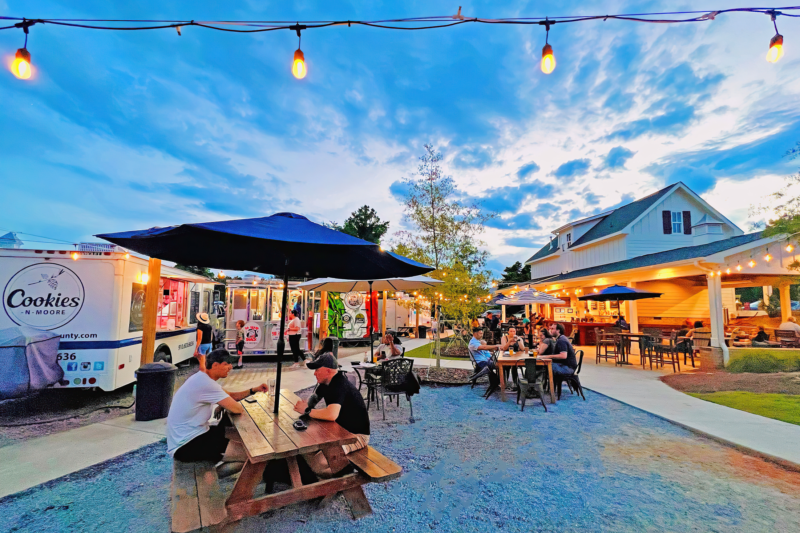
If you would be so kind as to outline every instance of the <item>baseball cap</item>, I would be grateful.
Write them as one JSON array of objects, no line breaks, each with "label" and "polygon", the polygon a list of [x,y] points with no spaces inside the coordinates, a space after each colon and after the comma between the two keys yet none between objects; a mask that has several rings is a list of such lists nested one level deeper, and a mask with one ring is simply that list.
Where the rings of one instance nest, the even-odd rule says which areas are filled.
[{"label": "baseball cap", "polygon": [[238,361],[238,357],[231,357],[227,350],[223,349],[217,349],[212,351],[206,355],[206,365],[209,369],[213,363],[228,363],[233,364]]},{"label": "baseball cap", "polygon": [[328,368],[338,370],[338,363],[331,353],[324,353],[319,356],[313,361],[307,363],[306,367],[310,369],[315,370],[319,368]]}]

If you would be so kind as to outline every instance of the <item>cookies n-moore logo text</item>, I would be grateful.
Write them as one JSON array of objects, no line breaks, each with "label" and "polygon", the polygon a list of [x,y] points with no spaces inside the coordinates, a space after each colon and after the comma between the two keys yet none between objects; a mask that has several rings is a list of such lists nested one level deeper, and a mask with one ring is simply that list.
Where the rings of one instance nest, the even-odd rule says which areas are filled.
[{"label": "cookies n-moore logo text", "polygon": [[68,323],[76,317],[82,308],[85,298],[84,286],[77,274],[63,265],[52,263],[39,263],[23,268],[12,276],[6,285],[3,294],[3,304],[5,312],[14,323],[21,326],[28,326],[39,329],[50,330],[58,328]]}]

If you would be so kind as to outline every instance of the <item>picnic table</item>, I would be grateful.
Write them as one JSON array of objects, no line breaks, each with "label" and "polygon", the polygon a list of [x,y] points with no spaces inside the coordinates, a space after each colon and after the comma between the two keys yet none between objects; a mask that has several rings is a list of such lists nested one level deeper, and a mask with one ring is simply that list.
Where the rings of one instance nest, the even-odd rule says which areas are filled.
[{"label": "picnic table", "polygon": [[554,383],[552,369],[552,361],[545,359],[539,359],[534,356],[532,357],[524,352],[516,352],[514,356],[510,356],[508,351],[498,355],[496,362],[500,380],[500,392],[502,401],[506,401],[506,395],[505,390],[506,386],[504,368],[508,367],[510,368],[516,366],[519,361],[523,361],[528,358],[536,359],[538,365],[543,366],[547,366],[548,374],[550,385],[550,393],[551,403],[556,404],[556,399],[554,389]]},{"label": "picnic table", "polygon": [[[295,430],[292,423],[301,416],[292,408],[300,398],[290,391],[283,388],[280,413],[274,415],[267,394],[259,393],[253,396],[257,402],[251,403],[244,400],[240,402],[246,412],[241,415],[229,415],[233,426],[231,437],[243,444],[248,458],[231,494],[227,499],[226,506],[229,521],[235,521],[298,502],[323,497],[330,498],[341,491],[356,517],[371,513],[371,508],[361,486],[375,479],[361,470],[342,476],[303,485],[297,463],[297,455],[322,451],[334,471],[340,470],[354,459],[353,454],[345,455],[341,445],[355,443],[357,437],[336,423],[312,419],[307,421],[308,429],[304,431]],[[293,488],[278,493],[256,496],[255,489],[261,481],[267,463],[274,460],[286,460]]]}]

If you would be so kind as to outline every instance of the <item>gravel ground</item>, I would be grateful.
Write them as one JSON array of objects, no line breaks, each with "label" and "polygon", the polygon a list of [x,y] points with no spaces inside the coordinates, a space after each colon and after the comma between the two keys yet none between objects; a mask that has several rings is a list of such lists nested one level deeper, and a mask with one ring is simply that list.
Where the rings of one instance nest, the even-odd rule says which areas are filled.
[{"label": "gravel ground", "polygon": [[759,393],[770,393],[800,395],[800,372],[767,374],[747,373],[731,373],[722,371],[714,372],[698,372],[667,375],[660,378],[663,382],[680,391],[690,393],[708,393],[722,391],[745,391]]},{"label": "gravel ground", "polygon": [[[275,531],[308,532],[445,531],[484,532],[498,529],[506,531],[721,532],[800,532],[800,475],[696,435],[646,413],[586,390],[587,402],[569,395],[545,413],[539,405],[520,412],[515,403],[481,399],[482,387],[425,387],[413,398],[417,423],[409,424],[406,401],[386,409],[390,419],[383,423],[372,409],[372,445],[404,467],[404,475],[396,481],[364,486],[375,514],[353,522],[341,497],[321,511],[312,504],[300,504],[239,522],[232,530],[238,532]],[[118,458],[0,500],[0,531],[61,532],[127,531],[132,532],[168,531],[171,461],[163,443],[156,443]]]}]

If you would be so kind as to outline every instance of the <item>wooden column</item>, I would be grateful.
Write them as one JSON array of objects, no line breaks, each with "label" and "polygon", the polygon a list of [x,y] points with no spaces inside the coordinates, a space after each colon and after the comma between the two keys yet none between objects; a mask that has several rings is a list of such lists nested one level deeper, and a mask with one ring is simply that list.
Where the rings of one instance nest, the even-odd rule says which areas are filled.
[{"label": "wooden column", "polygon": [[386,325],[387,305],[388,301],[387,297],[388,295],[388,291],[383,291],[382,311],[381,328],[381,337],[385,336],[386,332]]},{"label": "wooden column", "polygon": [[[629,324],[631,329],[631,333],[639,333],[638,312],[638,306],[637,301],[633,300],[627,302],[627,309],[626,318]],[[627,286],[631,288],[635,288],[637,283],[628,281]]]},{"label": "wooden column", "polygon": [[155,347],[156,328],[159,296],[159,287],[161,268],[161,259],[150,258],[148,265],[148,278],[145,291],[145,304],[143,318],[143,326],[142,345],[140,357],[140,365],[142,365],[153,362]]},{"label": "wooden column", "polygon": [[505,323],[506,321],[506,307],[507,306],[503,305],[501,307],[501,322]]},{"label": "wooden column", "polygon": [[321,291],[320,312],[320,329],[319,336],[320,342],[328,336],[328,291]]},{"label": "wooden column", "polygon": [[415,338],[420,338],[419,330],[420,312],[421,308],[419,304],[415,304],[414,311],[415,309]]},{"label": "wooden column", "polygon": [[781,311],[782,322],[787,322],[789,317],[793,316],[792,315],[790,296],[790,284],[786,283],[779,286],[780,305]]}]

